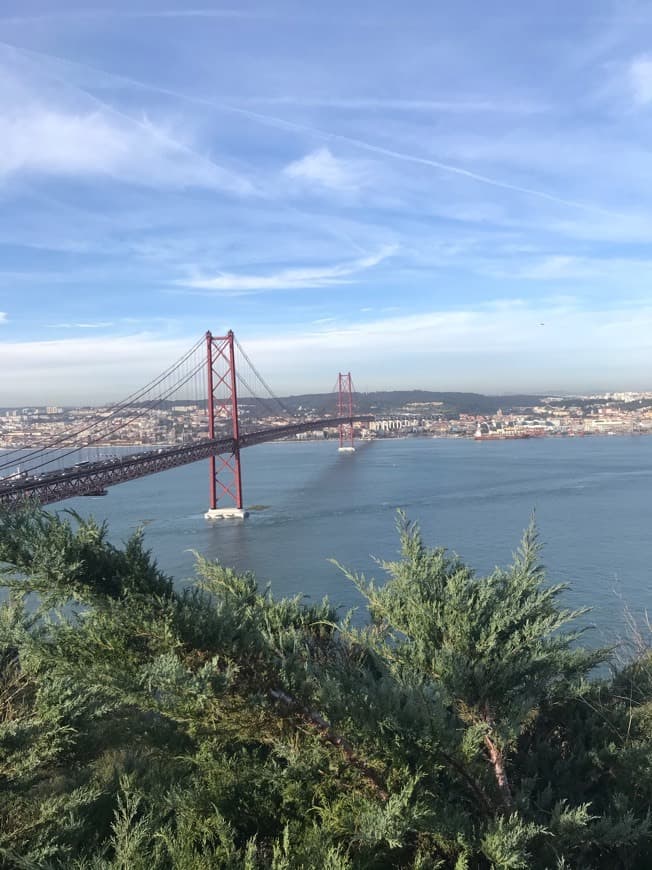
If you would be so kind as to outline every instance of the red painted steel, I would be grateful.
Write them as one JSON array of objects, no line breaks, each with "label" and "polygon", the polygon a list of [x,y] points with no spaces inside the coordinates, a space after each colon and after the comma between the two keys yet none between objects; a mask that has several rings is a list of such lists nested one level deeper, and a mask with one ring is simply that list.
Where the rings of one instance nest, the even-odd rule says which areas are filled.
[{"label": "red painted steel", "polygon": [[240,453],[242,448],[327,427],[339,427],[340,447],[353,443],[353,421],[368,422],[374,418],[369,415],[353,415],[353,386],[350,372],[338,376],[338,417],[316,419],[240,434],[234,335],[231,330],[224,336],[215,337],[209,330],[206,334],[206,355],[208,398],[208,439],[190,444],[158,449],[84,464],[16,479],[0,479],[0,508],[16,506],[26,501],[44,505],[83,495],[103,494],[104,488],[169,469],[209,458],[210,509],[215,509],[222,498],[231,499],[237,508],[242,509],[242,487]]},{"label": "red painted steel", "polygon": [[209,467],[209,508],[214,509],[224,506],[223,499],[232,500],[237,509],[242,509],[242,484],[240,454],[238,409],[234,338],[233,330],[229,330],[226,336],[214,336],[207,331],[208,407],[208,429],[209,439],[215,439],[216,429],[223,428],[222,424],[225,419],[231,420],[232,453],[220,456],[218,465],[215,456],[211,456]]},{"label": "red painted steel", "polygon": [[[231,436],[196,442],[189,445],[168,447],[90,463],[82,469],[74,467],[42,474],[37,477],[20,480],[0,481],[0,507],[15,507],[26,501],[44,505],[54,503],[73,497],[92,494],[118,484],[216,456],[222,461],[223,457],[232,454],[236,445]],[[291,437],[300,433],[338,426],[351,421],[349,416],[341,418],[323,418],[282,426],[268,428],[240,436],[237,447],[244,448],[275,440]],[[353,421],[369,422],[374,418],[370,415],[353,415]]]},{"label": "red painted steel", "polygon": [[[213,358],[212,354],[213,344],[213,338],[211,332],[207,331],[206,335],[207,351],[207,374],[208,402],[208,436],[211,440],[215,438],[214,413],[213,369]],[[216,488],[216,468],[215,455],[209,456],[209,507],[213,510],[216,506],[217,501]]]},{"label": "red painted steel", "polygon": [[351,374],[349,371],[347,374],[339,373],[338,378],[338,417],[348,417],[350,422],[341,423],[339,427],[339,447],[353,447],[354,443],[354,430],[352,422],[353,412],[353,387]]},{"label": "red painted steel", "polygon": [[243,506],[239,435],[239,424],[237,390],[237,382],[235,364],[234,332],[230,329],[228,333],[229,351],[230,356],[229,360],[231,383],[232,417],[234,445],[233,460],[234,458],[234,482],[236,507],[241,510]]}]

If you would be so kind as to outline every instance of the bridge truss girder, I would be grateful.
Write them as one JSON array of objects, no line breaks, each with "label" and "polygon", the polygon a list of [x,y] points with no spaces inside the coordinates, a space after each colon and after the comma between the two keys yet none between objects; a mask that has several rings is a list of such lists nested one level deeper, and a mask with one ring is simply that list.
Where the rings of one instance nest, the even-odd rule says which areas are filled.
[{"label": "bridge truss girder", "polygon": [[149,451],[124,457],[118,461],[106,460],[91,463],[83,469],[71,468],[49,474],[40,479],[15,481],[3,484],[0,480],[0,506],[8,507],[17,506],[26,501],[34,501],[42,506],[74,497],[89,495],[111,486],[209,458],[222,456],[231,457],[240,449],[306,432],[357,422],[369,422],[374,418],[369,415],[358,415],[351,417],[326,418],[266,429],[241,436],[236,440],[230,437],[204,440],[180,447],[165,448],[159,451]]}]

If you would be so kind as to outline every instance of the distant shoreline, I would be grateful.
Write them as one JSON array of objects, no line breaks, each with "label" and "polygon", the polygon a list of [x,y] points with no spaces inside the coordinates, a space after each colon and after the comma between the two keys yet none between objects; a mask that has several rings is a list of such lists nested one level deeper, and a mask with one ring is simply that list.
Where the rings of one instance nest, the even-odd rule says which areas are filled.
[{"label": "distant shoreline", "polygon": [[[602,438],[638,438],[652,435],[652,430],[637,432],[601,432],[536,434],[520,436],[499,436],[479,439],[471,435],[415,433],[409,433],[361,439],[356,439],[357,443],[365,443],[411,439],[430,440],[459,440],[474,441],[478,443],[513,441],[532,441],[556,439],[568,439],[597,437]],[[109,443],[75,447],[74,445],[58,448],[50,448],[65,451],[128,449],[136,453],[141,449],[176,447],[180,444],[153,442],[145,444],[117,444]],[[305,438],[301,439],[286,437],[268,443],[292,443],[337,442],[337,438]],[[22,445],[13,445],[0,446],[0,452],[39,449],[47,449],[47,445],[37,443]]]}]

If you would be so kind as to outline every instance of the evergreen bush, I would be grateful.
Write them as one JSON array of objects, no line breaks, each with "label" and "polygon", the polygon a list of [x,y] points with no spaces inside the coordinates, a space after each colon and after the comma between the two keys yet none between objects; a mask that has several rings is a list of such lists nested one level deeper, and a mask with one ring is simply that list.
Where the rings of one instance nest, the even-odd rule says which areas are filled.
[{"label": "evergreen bush", "polygon": [[138,533],[122,549],[110,543],[105,524],[28,509],[0,516],[0,560],[6,597],[0,608],[0,867],[86,870],[180,868],[297,868],[420,868],[647,868],[652,866],[649,808],[652,801],[652,658],[643,648],[634,659],[613,666],[611,652],[583,646],[576,613],[563,607],[563,587],[546,582],[535,527],[529,526],[511,566],[481,577],[444,549],[427,547],[417,526],[399,516],[400,559],[382,564],[383,584],[348,574],[369,603],[369,623],[359,629],[325,602],[308,606],[299,598],[276,600],[268,589],[258,590],[255,577],[197,558],[198,583],[180,592],[155,563]]}]

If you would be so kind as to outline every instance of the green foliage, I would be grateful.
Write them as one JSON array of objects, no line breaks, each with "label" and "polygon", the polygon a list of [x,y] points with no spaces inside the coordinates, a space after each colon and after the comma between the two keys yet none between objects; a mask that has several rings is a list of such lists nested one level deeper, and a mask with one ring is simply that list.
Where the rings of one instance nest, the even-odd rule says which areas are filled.
[{"label": "green foliage", "polygon": [[652,660],[645,650],[604,679],[593,668],[609,659],[608,651],[583,648],[574,613],[562,607],[564,588],[546,583],[534,526],[529,527],[511,566],[482,578],[445,550],[425,546],[418,528],[399,516],[401,559],[380,565],[387,576],[381,585],[350,575],[369,603],[370,624],[356,629],[327,603],[305,606],[299,598],[275,600],[268,589],[259,591],[254,577],[198,558],[197,585],[179,592],[151,559],[138,534],[120,549],[109,542],[106,527],[73,515],[55,516],[32,510],[0,517],[0,553],[7,596],[0,608],[0,868],[71,868],[75,870],[243,868],[354,870],[358,868],[645,868],[652,864],[649,807],[652,803]]},{"label": "green foliage", "polygon": [[[5,563],[21,577],[6,577],[4,584],[10,588],[38,592],[46,604],[70,601],[92,601],[95,596],[112,597],[138,592],[149,595],[166,596],[172,595],[172,580],[160,572],[143,547],[142,533],[138,532],[127,542],[123,551],[108,543],[106,523],[99,525],[92,519],[85,520],[69,510],[62,516],[34,509],[22,511],[7,509],[0,513],[0,564]],[[64,515],[74,518],[76,527]]]}]

